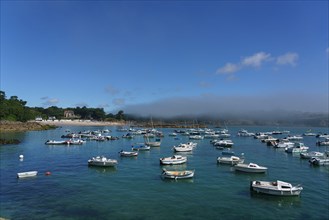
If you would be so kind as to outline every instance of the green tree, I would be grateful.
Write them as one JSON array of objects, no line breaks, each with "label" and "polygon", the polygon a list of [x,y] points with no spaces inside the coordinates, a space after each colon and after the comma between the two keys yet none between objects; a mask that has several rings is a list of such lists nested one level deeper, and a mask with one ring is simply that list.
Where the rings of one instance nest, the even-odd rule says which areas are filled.
[{"label": "green tree", "polygon": [[125,119],[124,112],[125,111],[122,110],[118,111],[118,112],[115,117],[117,120],[124,120]]}]

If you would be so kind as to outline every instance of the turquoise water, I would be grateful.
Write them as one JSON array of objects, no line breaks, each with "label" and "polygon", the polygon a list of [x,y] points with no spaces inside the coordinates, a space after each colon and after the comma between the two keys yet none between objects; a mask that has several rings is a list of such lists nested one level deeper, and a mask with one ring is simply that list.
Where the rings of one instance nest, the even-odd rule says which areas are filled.
[{"label": "turquoise water", "polygon": [[[188,160],[186,165],[166,166],[167,169],[195,169],[195,177],[191,180],[164,180],[160,178],[162,167],[159,163],[159,158],[173,155],[172,146],[189,141],[187,137],[180,136],[181,141],[167,135],[174,129],[161,129],[165,135],[160,148],[153,148],[148,152],[140,152],[137,158],[120,158],[118,153],[121,149],[130,150],[131,144],[144,141],[141,136],[130,140],[124,139],[103,142],[89,141],[81,146],[48,146],[43,143],[49,139],[59,140],[67,128],[74,132],[88,130],[111,129],[110,135],[121,137],[124,133],[116,131],[115,127],[64,127],[54,130],[10,134],[10,136],[19,138],[23,143],[16,145],[0,146],[1,160],[1,174],[0,217],[14,219],[201,219],[329,219],[329,167],[311,167],[308,161],[268,146],[253,138],[235,136],[242,127],[228,127],[231,137],[235,144],[232,149],[236,153],[245,153],[245,162],[253,162],[270,168],[267,174],[248,174],[235,172],[231,166],[217,164],[216,159],[222,153],[209,143],[209,139],[199,140],[197,148],[191,153],[186,153]],[[287,198],[250,194],[249,182],[256,179],[265,180],[280,180],[302,185],[304,189],[299,197]],[[91,156],[104,155],[118,160],[117,168],[96,168],[87,166],[87,161]],[[35,170],[39,171],[38,177],[26,179],[16,179],[16,172]],[[314,143],[318,140],[314,137],[304,137],[303,142],[313,150],[324,151],[326,147],[319,147]],[[278,128],[262,127],[243,127],[252,132],[276,130]],[[290,130],[292,135],[303,133],[310,128],[279,128],[283,130]],[[327,128],[311,128],[315,132],[329,133]],[[19,154],[24,154],[24,161],[19,160]],[[50,176],[44,175],[46,171],[52,172]]]}]

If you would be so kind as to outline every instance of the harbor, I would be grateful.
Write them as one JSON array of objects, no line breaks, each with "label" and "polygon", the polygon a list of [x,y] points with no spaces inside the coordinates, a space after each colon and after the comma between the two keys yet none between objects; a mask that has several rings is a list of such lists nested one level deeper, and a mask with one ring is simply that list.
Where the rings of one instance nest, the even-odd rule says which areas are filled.
[{"label": "harbor", "polygon": [[[217,159],[224,151],[213,146],[208,138],[192,141],[197,143],[192,152],[178,152],[189,159],[184,164],[162,166],[159,162],[159,158],[174,156],[173,146],[189,142],[189,137],[178,133],[176,137],[168,135],[174,132],[174,128],[157,128],[163,134],[160,147],[152,147],[147,151],[138,151],[138,157],[120,157],[120,150],[130,151],[135,143],[145,143],[144,135],[134,135],[132,139],[120,138],[128,131],[107,126],[63,126],[52,130],[17,133],[22,143],[15,145],[8,145],[0,147],[1,157],[1,217],[8,219],[55,219],[62,218],[79,219],[83,218],[94,219],[166,219],[169,211],[172,219],[216,219],[220,218],[233,219],[241,218],[256,219],[325,219],[328,215],[328,180],[329,166],[314,166],[298,155],[285,152],[285,150],[273,147],[254,137],[246,137],[238,135],[242,127],[227,127],[230,138],[235,144],[229,149],[237,155],[244,154],[245,163],[256,163],[268,168],[266,173],[236,172],[233,165],[217,163]],[[255,180],[264,181],[275,181],[279,180],[304,187],[299,196],[287,197],[264,195],[250,190],[250,182]],[[69,133],[77,133],[88,130],[100,132],[101,136],[108,135],[119,137],[119,139],[102,141],[88,140],[80,145],[45,145],[46,140],[62,140],[61,135]],[[88,166],[88,159],[100,155],[117,160],[116,167],[102,167]],[[315,145],[319,138],[313,136],[303,136],[302,142],[309,147],[309,151],[325,151],[328,147]],[[193,171],[193,178],[163,178],[163,168],[169,171]],[[266,131],[274,131],[275,127],[243,127],[250,132],[256,133]],[[307,128],[286,127],[281,130],[290,130],[289,135],[302,135]],[[23,178],[16,178],[17,173],[25,172],[32,170],[38,171],[38,176]],[[328,132],[327,128],[311,128],[315,132],[323,134]],[[289,134],[275,134],[276,139],[282,139]]]}]

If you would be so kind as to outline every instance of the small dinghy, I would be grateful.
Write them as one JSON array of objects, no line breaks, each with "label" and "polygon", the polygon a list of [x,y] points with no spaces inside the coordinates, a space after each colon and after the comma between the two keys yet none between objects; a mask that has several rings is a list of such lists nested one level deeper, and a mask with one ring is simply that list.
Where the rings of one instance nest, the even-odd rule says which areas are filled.
[{"label": "small dinghy", "polygon": [[133,157],[138,156],[138,152],[134,151],[130,152],[131,151],[124,151],[122,150],[119,152],[120,156],[125,157]]},{"label": "small dinghy", "polygon": [[180,155],[174,155],[171,157],[166,157],[160,158],[160,164],[167,165],[174,165],[186,163],[187,159],[188,158]]},{"label": "small dinghy", "polygon": [[17,173],[17,178],[22,178],[33,177],[37,176],[38,172],[39,171],[29,171],[27,172],[23,172]]},{"label": "small dinghy", "polygon": [[182,179],[193,178],[194,176],[194,172],[196,171],[192,170],[175,171],[169,171],[165,169],[163,169],[162,175],[164,178],[173,179]]}]

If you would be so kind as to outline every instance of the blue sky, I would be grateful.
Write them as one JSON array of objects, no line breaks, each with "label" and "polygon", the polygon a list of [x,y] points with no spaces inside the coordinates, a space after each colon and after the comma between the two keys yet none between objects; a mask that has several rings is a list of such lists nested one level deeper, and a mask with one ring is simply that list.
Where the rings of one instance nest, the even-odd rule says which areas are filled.
[{"label": "blue sky", "polygon": [[28,106],[48,107],[54,105],[60,107],[74,107],[78,106],[101,107],[107,112],[115,113],[121,109],[128,113],[137,113],[147,115],[172,115],[206,113],[220,113],[224,111],[267,110],[290,110],[319,112],[328,111],[328,56],[328,1],[1,1],[1,90],[5,91],[8,97],[15,95],[28,102]]}]

